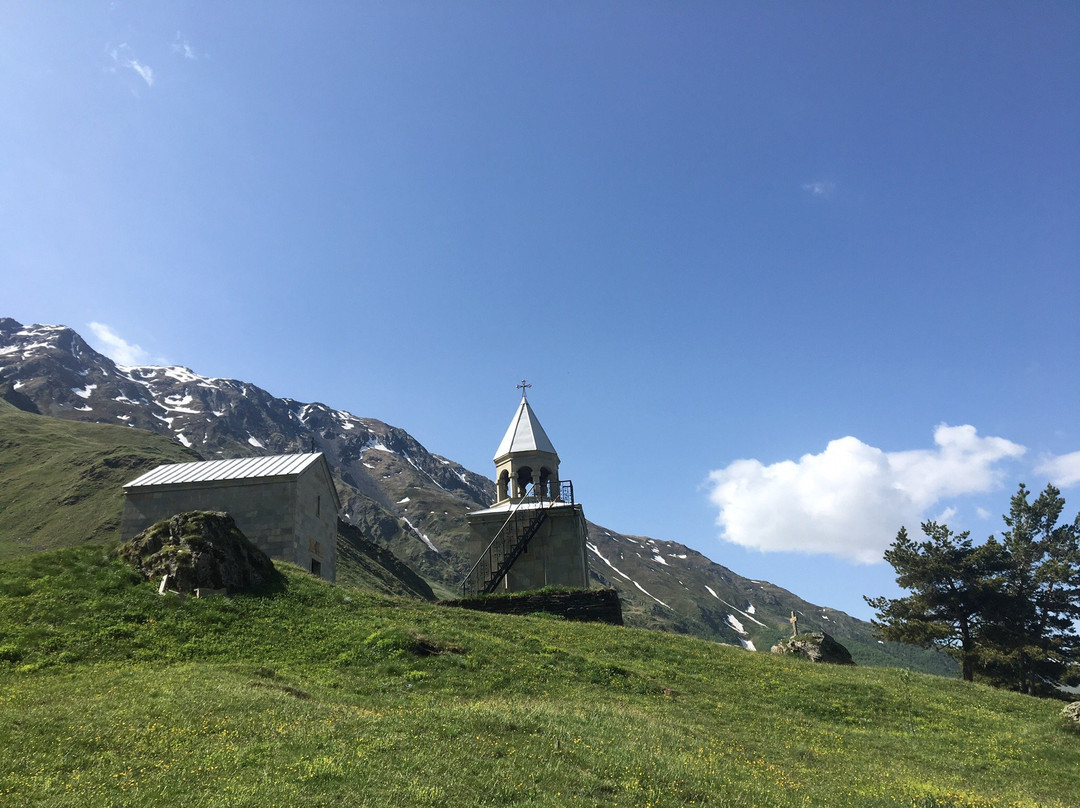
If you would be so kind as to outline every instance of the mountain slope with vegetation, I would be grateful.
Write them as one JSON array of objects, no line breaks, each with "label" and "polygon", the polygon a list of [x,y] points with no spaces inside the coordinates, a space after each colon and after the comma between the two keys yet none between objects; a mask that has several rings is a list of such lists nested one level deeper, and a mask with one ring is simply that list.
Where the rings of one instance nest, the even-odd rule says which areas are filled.
[{"label": "mountain slope with vegetation", "polygon": [[[119,540],[123,499],[122,484],[161,464],[201,460],[198,454],[160,435],[143,430],[60,419],[21,411],[0,399],[0,559],[91,542],[114,546]],[[433,600],[435,596],[427,582],[385,548],[370,542],[352,525],[340,522],[337,542],[339,580],[343,583],[381,593]]]},{"label": "mountain slope with vegetation", "polygon": [[[342,517],[364,537],[388,549],[426,579],[439,597],[460,595],[458,585],[473,561],[466,553],[467,513],[495,501],[492,481],[430,451],[402,429],[320,404],[275,397],[249,382],[201,376],[184,367],[123,367],[93,350],[76,332],[63,326],[25,325],[0,317],[0,396],[20,407],[65,419],[149,429],[195,449],[207,459],[316,450],[325,452],[344,506]],[[618,590],[628,624],[695,635],[764,652],[790,629],[788,617],[795,610],[805,631],[827,631],[847,646],[859,664],[896,665],[955,676],[956,664],[941,654],[876,640],[869,624],[837,611],[813,605],[766,581],[750,581],[678,542],[626,535],[589,523],[590,563],[596,583]]]},{"label": "mountain slope with vegetation", "polygon": [[607,625],[570,623],[547,617],[508,617],[379,596],[324,582],[280,563],[286,584],[275,591],[201,600],[165,596],[100,547],[84,546],[0,562],[0,750],[0,803],[24,806],[174,805],[547,806],[893,806],[1070,806],[1080,791],[1080,736],[1059,716],[1060,704],[954,680],[888,669],[840,668],[739,650],[693,638]]},{"label": "mountain slope with vegetation", "polygon": [[148,432],[109,425],[72,422],[25,413],[0,399],[0,468],[3,472],[3,483],[0,487],[0,558],[90,541],[102,543],[118,540],[123,498],[121,485],[160,464],[202,459],[191,450]]}]

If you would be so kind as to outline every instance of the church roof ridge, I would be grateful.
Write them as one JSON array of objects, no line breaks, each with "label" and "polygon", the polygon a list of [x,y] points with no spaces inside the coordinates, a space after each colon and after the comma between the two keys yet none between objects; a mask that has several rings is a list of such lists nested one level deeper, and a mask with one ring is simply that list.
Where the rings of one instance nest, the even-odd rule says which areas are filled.
[{"label": "church roof ridge", "polygon": [[508,454],[520,452],[544,452],[557,456],[556,450],[539,422],[526,397],[523,395],[521,402],[493,458],[497,462]]}]

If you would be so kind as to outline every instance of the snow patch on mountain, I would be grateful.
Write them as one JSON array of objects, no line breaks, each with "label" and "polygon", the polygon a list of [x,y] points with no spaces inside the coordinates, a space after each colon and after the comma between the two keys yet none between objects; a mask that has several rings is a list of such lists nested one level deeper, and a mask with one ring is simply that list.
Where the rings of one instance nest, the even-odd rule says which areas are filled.
[{"label": "snow patch on mountain", "polygon": [[264,444],[260,442],[257,438],[249,434],[247,438],[247,443],[254,447],[262,449],[265,448]]},{"label": "snow patch on mountain", "polygon": [[646,590],[636,581],[632,581],[635,587],[643,593],[654,600],[661,605],[669,609],[672,609],[669,605],[654,596]]},{"label": "snow patch on mountain", "polygon": [[763,627],[768,627],[764,623],[742,610],[737,608],[730,603],[720,598],[721,602],[733,609],[747,619]]},{"label": "snow patch on mountain", "polygon": [[200,382],[206,382],[210,380],[195,373],[188,368],[177,366],[163,367],[163,375],[174,379],[183,383]]},{"label": "snow patch on mountain", "polygon": [[705,585],[706,590],[715,598],[719,600],[720,599],[718,595],[712,588],[707,585]]},{"label": "snow patch on mountain", "polygon": [[435,546],[428,536],[415,527],[407,517],[401,517],[405,524],[432,550],[437,553],[440,553],[439,549]]},{"label": "snow patch on mountain", "polygon": [[414,469],[428,479],[433,484],[442,490],[446,490],[445,487],[436,480],[426,471],[412,459],[408,452],[401,452],[400,456],[404,458]]},{"label": "snow patch on mountain", "polygon": [[632,580],[631,578],[620,570],[610,561],[601,554],[595,544],[587,541],[587,548],[616,573],[628,581]]}]

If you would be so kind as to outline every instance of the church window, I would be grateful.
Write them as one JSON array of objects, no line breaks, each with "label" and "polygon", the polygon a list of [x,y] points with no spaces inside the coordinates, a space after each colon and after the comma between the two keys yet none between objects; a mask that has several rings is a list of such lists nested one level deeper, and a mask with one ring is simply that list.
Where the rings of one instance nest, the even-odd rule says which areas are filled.
[{"label": "church window", "polygon": [[544,498],[553,497],[553,493],[550,488],[552,473],[547,467],[542,467],[540,471],[539,492],[539,496]]},{"label": "church window", "polygon": [[525,495],[527,487],[533,483],[533,477],[532,468],[525,466],[520,468],[517,475],[519,492],[521,495]]}]

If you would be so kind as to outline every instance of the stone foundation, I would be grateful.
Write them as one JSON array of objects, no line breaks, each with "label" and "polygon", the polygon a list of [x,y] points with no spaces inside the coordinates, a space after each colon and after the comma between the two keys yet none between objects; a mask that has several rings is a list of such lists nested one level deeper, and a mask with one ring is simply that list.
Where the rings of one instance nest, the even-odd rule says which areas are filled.
[{"label": "stone foundation", "polygon": [[621,603],[614,588],[597,590],[579,590],[506,594],[442,601],[440,605],[504,614],[526,615],[541,612],[560,616],[568,620],[623,625]]}]

